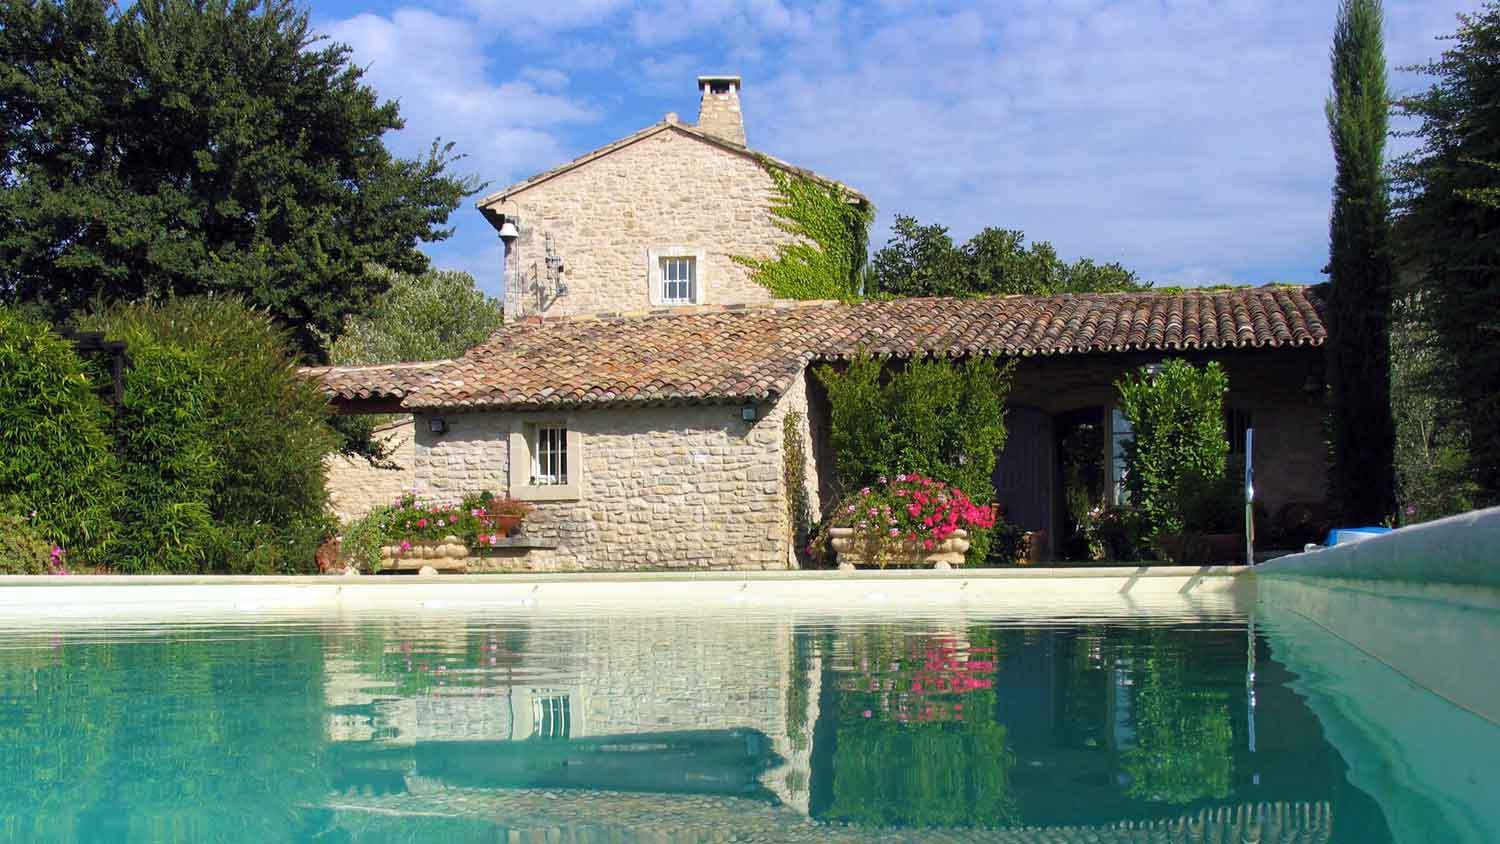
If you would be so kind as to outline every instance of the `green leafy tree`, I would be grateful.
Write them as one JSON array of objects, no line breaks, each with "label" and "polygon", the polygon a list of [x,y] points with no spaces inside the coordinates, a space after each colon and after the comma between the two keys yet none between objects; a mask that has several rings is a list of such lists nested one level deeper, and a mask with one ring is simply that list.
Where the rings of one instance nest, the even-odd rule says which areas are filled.
[{"label": "green leafy tree", "polygon": [[55,334],[45,322],[0,305],[0,429],[0,512],[26,517],[34,529],[47,539],[65,546],[74,557],[93,562],[104,562],[118,526],[116,515],[120,494],[118,467],[111,448],[109,414],[72,343]]},{"label": "green leafy tree", "polygon": [[387,288],[363,314],[349,318],[337,339],[328,338],[328,358],[335,365],[358,365],[436,360],[456,357],[487,339],[504,321],[503,302],[480,291],[470,273],[454,271],[429,271],[418,275],[377,268],[371,272],[384,280]]},{"label": "green leafy tree", "polygon": [[[843,371],[825,365],[814,372],[829,393],[831,441],[839,484],[844,490],[853,490],[899,474],[916,473],[957,485],[975,504],[986,505],[994,502],[993,471],[1006,440],[1005,405],[1014,364],[999,365],[993,358],[977,357],[960,362],[943,359],[918,359],[885,376],[882,362],[861,353]],[[987,530],[972,534],[969,560],[985,560],[991,538]]]},{"label": "green leafy tree", "polygon": [[1144,369],[1117,382],[1122,412],[1131,423],[1135,436],[1123,444],[1126,470],[1124,480],[1132,504],[1143,514],[1148,536],[1181,531],[1185,526],[1178,504],[1178,491],[1187,479],[1216,480],[1225,476],[1228,445],[1225,429],[1223,401],[1228,388],[1227,377],[1217,362],[1210,362],[1201,369],[1179,359],[1168,360],[1154,373]]},{"label": "green leafy tree", "polygon": [[1411,271],[1413,294],[1420,301],[1422,322],[1433,343],[1436,388],[1455,398],[1462,439],[1467,438],[1466,474],[1476,490],[1474,505],[1500,504],[1500,239],[1494,236],[1500,229],[1500,113],[1493,105],[1500,97],[1500,5],[1486,2],[1476,14],[1462,15],[1451,45],[1438,60],[1413,69],[1436,78],[1430,89],[1399,100],[1399,111],[1416,121],[1420,147],[1397,162],[1398,230],[1403,256]]},{"label": "green leafy tree", "polygon": [[944,225],[921,225],[914,218],[898,215],[893,225],[893,235],[885,247],[875,253],[866,282],[866,294],[892,296],[969,296],[1015,294],[1045,295],[1063,293],[1109,292],[1139,290],[1147,287],[1137,276],[1117,263],[1098,264],[1086,258],[1069,264],[1062,260],[1048,241],[1026,244],[1023,232],[990,227],[982,230],[962,246],[956,246]]},{"label": "green leafy tree", "polygon": [[[386,279],[387,291],[376,298],[364,314],[349,318],[337,339],[321,335],[331,362],[337,365],[358,365],[436,360],[456,357],[487,339],[504,321],[503,301],[483,294],[469,273],[454,271],[430,271],[416,275],[376,267],[372,272]],[[376,429],[391,419],[386,415],[335,416],[332,426],[340,438],[339,452],[351,457],[362,457],[378,468],[400,468],[392,459],[388,442],[377,434]]]},{"label": "green leafy tree", "polygon": [[1456,396],[1446,387],[1440,351],[1432,341],[1428,320],[1421,313],[1421,302],[1411,296],[1399,298],[1394,309],[1391,336],[1392,386],[1392,407],[1396,428],[1396,469],[1400,524],[1412,524],[1473,509],[1476,490],[1469,474],[1467,429],[1462,422],[1462,408]]},{"label": "green leafy tree", "polygon": [[1332,46],[1332,93],[1325,106],[1336,166],[1330,229],[1327,367],[1330,400],[1331,480],[1333,503],[1347,523],[1377,524],[1395,512],[1394,425],[1391,409],[1389,339],[1393,274],[1384,150],[1389,121],[1380,0],[1343,0]]},{"label": "green leafy tree", "polygon": [[[316,547],[326,536],[326,473],[322,458],[336,447],[337,440],[327,423],[330,405],[318,386],[296,373],[296,350],[289,335],[265,310],[252,307],[235,297],[197,297],[115,306],[83,318],[82,326],[130,342],[132,350],[165,347],[181,350],[206,369],[213,395],[195,405],[194,416],[175,423],[180,426],[207,424],[212,459],[220,468],[206,502],[212,518],[222,529],[223,546],[203,564],[210,570],[281,572],[306,571],[312,566]],[[186,405],[179,403],[166,405],[162,412],[186,413]],[[140,459],[171,459],[171,455],[140,451]],[[127,374],[127,387],[146,374],[132,368]]]},{"label": "green leafy tree", "polygon": [[224,466],[219,456],[212,406],[219,391],[213,368],[200,349],[197,354],[174,345],[137,339],[130,348],[131,362],[122,403],[115,419],[116,448],[121,461],[124,487],[121,510],[121,537],[110,565],[123,572],[162,572],[188,574],[204,571],[220,544],[220,530],[209,505],[222,482]]},{"label": "green leafy tree", "polygon": [[311,31],[306,12],[290,0],[144,0],[125,6],[86,0],[15,0],[0,4],[0,299],[47,303],[56,315],[73,312],[97,297],[109,301],[203,292],[237,292],[292,327],[304,351],[316,350],[312,328],[330,331],[382,290],[389,279],[366,269],[375,265],[419,273],[428,265],[417,244],[445,238],[447,217],[477,184],[449,174],[453,150],[436,142],[427,156],[409,160],[392,157],[381,136],[403,125],[396,102],[380,102],[343,45],[325,44]]}]

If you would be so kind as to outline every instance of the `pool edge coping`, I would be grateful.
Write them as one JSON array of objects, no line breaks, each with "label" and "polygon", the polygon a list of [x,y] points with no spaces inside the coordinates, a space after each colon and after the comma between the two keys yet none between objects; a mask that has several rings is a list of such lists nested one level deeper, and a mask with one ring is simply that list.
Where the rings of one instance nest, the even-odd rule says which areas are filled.
[{"label": "pool edge coping", "polygon": [[336,586],[353,585],[397,588],[417,586],[543,583],[604,585],[611,584],[674,583],[692,582],[715,583],[806,581],[814,582],[983,580],[1192,578],[1199,577],[1238,577],[1253,572],[1252,566],[1197,565],[1193,566],[1035,567],[1021,569],[885,570],[746,570],[663,572],[541,572],[447,575],[308,575],[286,576],[264,575],[0,575],[0,589],[41,587],[92,588],[159,586]]}]

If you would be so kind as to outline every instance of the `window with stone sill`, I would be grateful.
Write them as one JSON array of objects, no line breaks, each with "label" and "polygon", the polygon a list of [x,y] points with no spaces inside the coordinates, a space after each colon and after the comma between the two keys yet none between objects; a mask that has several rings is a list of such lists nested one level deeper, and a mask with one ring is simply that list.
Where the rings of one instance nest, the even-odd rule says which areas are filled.
[{"label": "window with stone sill", "polygon": [[578,431],[570,426],[567,420],[543,419],[514,422],[509,437],[510,456],[509,496],[519,500],[542,501],[580,500],[581,496],[582,452],[582,439]]},{"label": "window with stone sill", "polygon": [[647,249],[647,265],[646,270],[649,304],[654,307],[675,307],[689,305],[703,304],[707,301],[706,254],[704,250],[681,245],[670,245]]}]

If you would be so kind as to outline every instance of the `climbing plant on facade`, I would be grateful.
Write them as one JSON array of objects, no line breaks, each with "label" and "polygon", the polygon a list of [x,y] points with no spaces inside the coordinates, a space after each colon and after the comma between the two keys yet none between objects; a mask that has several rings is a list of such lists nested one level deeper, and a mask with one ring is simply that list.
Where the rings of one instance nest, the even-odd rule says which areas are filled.
[{"label": "climbing plant on facade", "polygon": [[771,260],[734,255],[733,260],[751,269],[753,280],[769,289],[777,299],[854,299],[860,295],[859,278],[867,257],[868,232],[875,212],[871,204],[839,186],[822,183],[762,159],[761,163],[773,180],[775,197],[771,209],[775,226],[799,238],[793,242],[781,244]]}]

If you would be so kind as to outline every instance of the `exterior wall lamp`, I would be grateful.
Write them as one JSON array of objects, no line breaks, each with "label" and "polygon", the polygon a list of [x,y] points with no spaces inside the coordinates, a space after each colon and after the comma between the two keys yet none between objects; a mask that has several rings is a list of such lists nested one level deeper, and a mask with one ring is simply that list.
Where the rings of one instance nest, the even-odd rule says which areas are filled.
[{"label": "exterior wall lamp", "polygon": [[519,232],[514,217],[507,217],[498,232],[499,237],[507,247],[520,237]]},{"label": "exterior wall lamp", "polygon": [[449,428],[445,418],[441,417],[430,417],[428,420],[428,429],[431,434],[442,434],[448,432]]},{"label": "exterior wall lamp", "polygon": [[752,423],[758,419],[758,409],[754,404],[744,406],[741,411],[741,416],[742,420],[748,423]]}]

